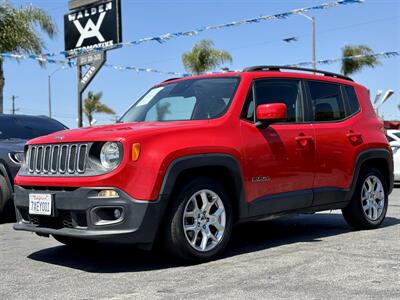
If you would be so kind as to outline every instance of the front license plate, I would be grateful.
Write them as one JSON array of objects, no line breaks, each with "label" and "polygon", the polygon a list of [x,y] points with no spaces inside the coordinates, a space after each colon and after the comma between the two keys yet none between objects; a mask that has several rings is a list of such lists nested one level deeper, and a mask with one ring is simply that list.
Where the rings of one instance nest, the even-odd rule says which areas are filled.
[{"label": "front license plate", "polygon": [[29,214],[34,215],[44,215],[48,216],[52,215],[52,198],[53,200],[52,194],[29,194]]}]

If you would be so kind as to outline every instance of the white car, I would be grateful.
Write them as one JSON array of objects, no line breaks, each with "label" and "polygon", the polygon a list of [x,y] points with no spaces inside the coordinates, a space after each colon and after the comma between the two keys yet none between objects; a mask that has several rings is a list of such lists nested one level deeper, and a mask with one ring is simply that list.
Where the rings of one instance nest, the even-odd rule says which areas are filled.
[{"label": "white car", "polygon": [[387,130],[387,138],[391,146],[393,151],[394,165],[394,181],[396,182],[400,182],[400,130]]}]

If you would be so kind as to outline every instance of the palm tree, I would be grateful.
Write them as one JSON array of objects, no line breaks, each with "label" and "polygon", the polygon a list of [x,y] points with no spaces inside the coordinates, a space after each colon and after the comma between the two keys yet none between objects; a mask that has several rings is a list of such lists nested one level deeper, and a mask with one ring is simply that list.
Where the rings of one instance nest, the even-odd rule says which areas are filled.
[{"label": "palm tree", "polygon": [[[371,48],[365,45],[347,45],[342,48],[342,64],[341,71],[343,75],[349,75],[355,73],[359,71],[365,67],[370,67],[374,68],[376,66],[380,64],[379,60],[374,56],[371,55],[375,52]],[[362,56],[358,58],[348,58],[346,57],[356,56],[358,55]]]},{"label": "palm tree", "polygon": [[157,117],[157,121],[163,121],[165,118],[165,116],[171,113],[169,109],[170,107],[170,103],[166,103],[162,104],[158,103],[156,105]]},{"label": "palm tree", "polygon": [[[39,8],[36,8],[30,5],[19,9],[15,8],[8,2],[0,2],[0,53],[9,52],[20,54],[41,54],[46,47],[43,40],[35,29],[40,28],[45,34],[51,38],[55,37],[57,32],[57,28],[51,17],[46,12]],[[3,64],[3,58],[0,57],[0,113],[3,113],[3,93],[5,82]]]},{"label": "palm tree", "polygon": [[93,122],[93,114],[96,113],[102,113],[112,115],[116,114],[115,113],[112,109],[105,105],[105,104],[101,103],[101,99],[103,94],[102,92],[95,94],[91,91],[90,90],[87,97],[84,101],[83,108],[83,112],[87,117],[88,118],[89,126],[92,126]]},{"label": "palm tree", "polygon": [[232,58],[230,54],[226,51],[220,50],[213,48],[214,44],[211,40],[201,40],[195,44],[190,52],[187,52],[182,55],[182,61],[184,66],[187,71],[198,75],[198,74],[215,69],[217,67],[226,62],[232,62]]}]

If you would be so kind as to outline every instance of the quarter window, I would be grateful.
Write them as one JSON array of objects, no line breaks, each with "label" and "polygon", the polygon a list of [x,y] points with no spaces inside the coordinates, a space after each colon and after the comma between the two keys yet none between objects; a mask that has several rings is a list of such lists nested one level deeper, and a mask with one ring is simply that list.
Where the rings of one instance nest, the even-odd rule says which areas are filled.
[{"label": "quarter window", "polygon": [[350,115],[352,115],[356,113],[360,110],[360,108],[356,93],[355,92],[354,87],[349,86],[345,86],[346,91],[350,110]]},{"label": "quarter window", "polygon": [[255,121],[254,116],[255,106],[253,94],[253,88],[250,88],[250,90],[248,94],[242,111],[241,118],[248,121],[253,122]]},{"label": "quarter window", "polygon": [[314,117],[313,120],[319,122],[340,120],[345,118],[345,113],[341,91],[340,86],[341,85],[322,82],[313,81],[309,81],[308,83],[311,96]]}]

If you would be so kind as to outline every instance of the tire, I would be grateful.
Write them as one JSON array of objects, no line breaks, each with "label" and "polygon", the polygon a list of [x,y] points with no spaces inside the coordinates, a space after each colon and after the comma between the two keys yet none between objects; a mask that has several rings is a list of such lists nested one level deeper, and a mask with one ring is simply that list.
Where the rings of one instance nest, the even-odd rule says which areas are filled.
[{"label": "tire", "polygon": [[[233,218],[232,207],[227,194],[222,184],[213,178],[203,177],[197,177],[184,183],[177,191],[171,201],[174,201],[164,224],[164,239],[163,244],[167,252],[179,260],[194,263],[199,263],[215,259],[224,251],[230,239],[233,223]],[[205,200],[208,204],[208,208],[204,207]],[[202,240],[207,239],[205,243]]]},{"label": "tire", "polygon": [[[359,176],[353,196],[348,206],[342,210],[344,218],[348,224],[356,230],[375,229],[379,227],[385,218],[388,206],[388,194],[387,181],[380,171],[374,168],[370,168],[362,171]],[[368,188],[372,185],[371,189]]]},{"label": "tire", "polygon": [[6,179],[1,175],[0,176],[0,221],[10,221],[15,220],[15,213],[13,205],[12,194],[8,186]]},{"label": "tire", "polygon": [[65,236],[55,235],[53,235],[53,238],[59,242],[67,246],[75,248],[87,248],[93,246],[98,242],[94,240],[93,240],[77,238]]}]

